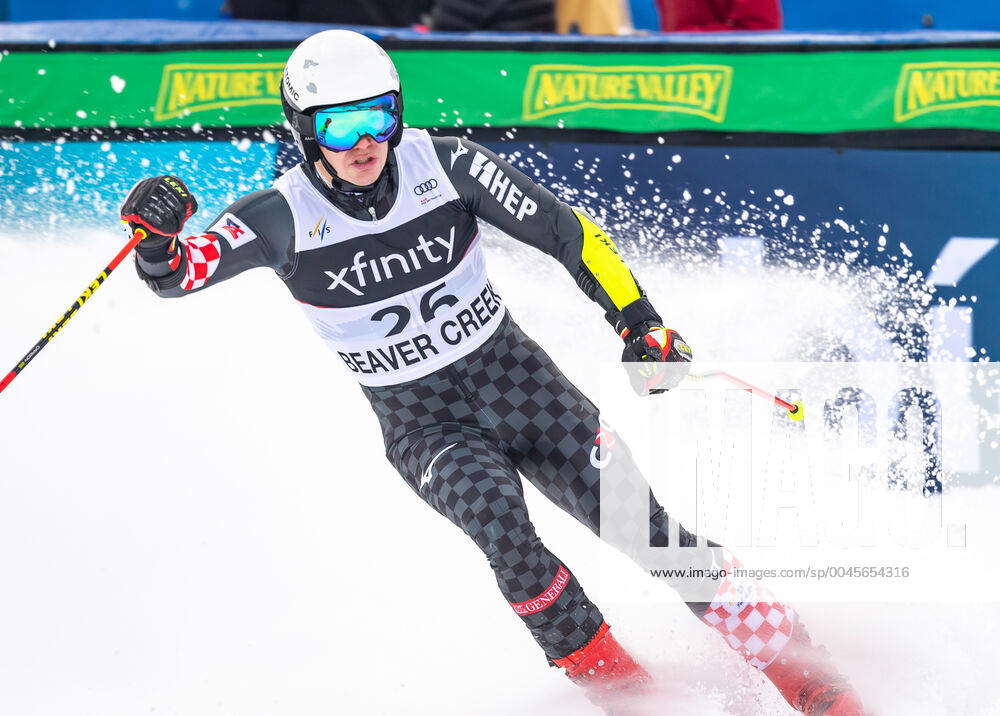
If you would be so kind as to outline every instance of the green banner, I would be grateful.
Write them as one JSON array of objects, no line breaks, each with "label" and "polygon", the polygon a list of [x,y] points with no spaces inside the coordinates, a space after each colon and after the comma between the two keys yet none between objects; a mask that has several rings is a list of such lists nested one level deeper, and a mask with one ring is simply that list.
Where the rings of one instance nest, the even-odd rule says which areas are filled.
[{"label": "green banner", "polygon": [[[718,52],[529,52],[502,50],[391,50],[403,81],[408,125],[424,127],[536,126],[638,132],[680,131],[831,133],[849,131],[941,128],[961,128],[1000,131],[1000,49],[927,49],[913,50],[724,53]],[[196,50],[127,52],[13,51],[0,56],[0,126],[32,128],[104,127],[223,127],[268,125],[281,121],[279,97],[281,67],[290,50]]]}]

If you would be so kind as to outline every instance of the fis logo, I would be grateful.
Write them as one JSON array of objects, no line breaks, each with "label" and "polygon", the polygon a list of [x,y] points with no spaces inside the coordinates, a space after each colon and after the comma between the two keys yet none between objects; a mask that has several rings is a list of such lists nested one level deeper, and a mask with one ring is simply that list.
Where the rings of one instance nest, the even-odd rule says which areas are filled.
[{"label": "fis logo", "polygon": [[469,174],[478,180],[501,205],[506,210],[520,222],[524,217],[534,215],[537,209],[537,204],[518,189],[497,165],[480,152],[478,150],[470,165]]},{"label": "fis logo", "polygon": [[325,236],[326,234],[330,233],[331,229],[328,225],[325,216],[319,219],[314,227],[308,234],[309,238],[318,237],[321,241]]}]

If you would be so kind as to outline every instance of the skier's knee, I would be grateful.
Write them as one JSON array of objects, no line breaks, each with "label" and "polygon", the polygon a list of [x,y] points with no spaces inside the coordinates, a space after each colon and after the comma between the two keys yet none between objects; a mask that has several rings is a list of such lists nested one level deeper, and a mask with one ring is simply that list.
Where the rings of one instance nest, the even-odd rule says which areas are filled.
[{"label": "skier's knee", "polygon": [[476,540],[494,569],[510,567],[512,563],[522,561],[530,554],[543,548],[525,511],[515,510],[483,527],[480,539]]}]

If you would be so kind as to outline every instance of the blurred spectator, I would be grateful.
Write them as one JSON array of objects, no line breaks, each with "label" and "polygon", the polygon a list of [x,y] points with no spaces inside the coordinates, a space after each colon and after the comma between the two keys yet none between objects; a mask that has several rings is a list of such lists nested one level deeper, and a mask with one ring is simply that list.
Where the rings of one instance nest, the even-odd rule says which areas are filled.
[{"label": "blurred spectator", "polygon": [[332,2],[328,0],[226,0],[224,8],[229,10],[234,18],[245,19],[280,20],[391,27],[406,27],[422,22],[425,14],[429,12],[434,0],[359,0]]},{"label": "blurred spectator", "polygon": [[467,32],[481,30],[531,32],[555,32],[555,0],[436,0],[431,14],[430,29],[437,31],[460,31]]},{"label": "blurred spectator", "polygon": [[556,0],[556,22],[558,33],[575,33],[599,35],[614,35],[630,33],[633,29],[629,10],[625,0]]},{"label": "blurred spectator", "polygon": [[657,0],[660,16],[662,30],[680,32],[703,31],[774,30],[781,28],[782,22],[780,0]]}]

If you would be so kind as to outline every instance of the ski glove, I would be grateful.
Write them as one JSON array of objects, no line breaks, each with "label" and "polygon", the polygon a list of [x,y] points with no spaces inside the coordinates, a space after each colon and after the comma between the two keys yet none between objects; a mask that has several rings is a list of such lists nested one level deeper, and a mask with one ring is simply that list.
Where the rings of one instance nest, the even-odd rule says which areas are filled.
[{"label": "ski glove", "polygon": [[693,355],[689,346],[677,332],[653,322],[644,322],[625,331],[622,336],[626,343],[622,356],[633,388],[640,396],[663,393],[679,384],[689,371]]},{"label": "ski glove", "polygon": [[176,177],[165,175],[142,180],[132,188],[121,208],[121,219],[131,225],[142,226],[153,234],[169,237],[177,236],[181,231],[186,220],[196,212],[198,207],[196,200],[181,180]]}]

